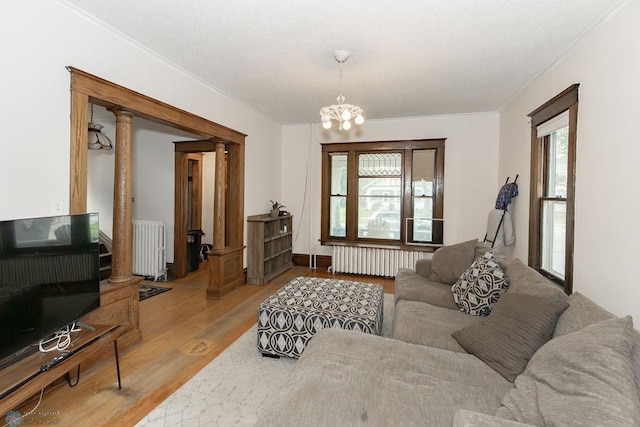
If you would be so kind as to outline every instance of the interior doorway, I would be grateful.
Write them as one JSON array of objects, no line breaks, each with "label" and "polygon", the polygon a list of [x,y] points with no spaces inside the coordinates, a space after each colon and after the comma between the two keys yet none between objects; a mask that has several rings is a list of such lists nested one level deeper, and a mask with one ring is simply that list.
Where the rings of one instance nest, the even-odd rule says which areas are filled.
[{"label": "interior doorway", "polygon": [[[203,194],[204,189],[213,187],[222,192],[222,199],[229,200],[228,152],[224,151],[221,163],[217,161],[216,141],[210,140],[193,140],[191,141],[174,141],[175,151],[175,217],[176,235],[179,226],[184,230],[187,236],[187,245],[178,239],[174,240],[174,262],[171,268],[171,275],[180,277],[181,272],[193,272],[192,260],[193,240],[203,228],[208,228],[202,221],[207,218],[214,222],[222,216],[213,212],[213,200],[205,206],[203,200],[214,194]],[[225,203],[224,218],[229,218],[229,203]],[[205,175],[210,175],[213,182],[204,182]],[[229,246],[227,236],[225,232],[223,246]],[[214,242],[216,235],[206,237],[207,241]],[[214,170],[204,170],[206,165]],[[185,221],[181,224],[177,223],[181,218]]]},{"label": "interior doorway", "polygon": [[[187,181],[186,200],[187,234],[187,239],[186,243],[187,249],[186,257],[187,267],[187,272],[193,272],[199,269],[200,265],[200,252],[204,233],[202,220],[203,216],[203,190],[204,186],[203,177],[203,157],[202,153],[187,153]],[[175,209],[180,208],[176,204]],[[174,256],[174,266],[176,260]]]},{"label": "interior doorway", "polygon": [[[222,207],[215,213],[213,229],[224,237],[224,244],[216,247],[217,269],[210,268],[208,296],[215,298],[223,295],[242,283],[242,259],[244,235],[244,145],[246,135],[113,83],[68,66],[71,76],[71,133],[70,156],[70,213],[85,213],[87,208],[87,182],[88,108],[89,102],[105,107],[116,116],[117,129],[121,129],[120,133],[116,132],[116,152],[118,177],[115,181],[114,216],[121,220],[114,224],[114,248],[113,257],[123,280],[131,276],[131,181],[130,152],[118,151],[118,147],[130,147],[131,117],[140,117],[200,136],[205,140],[228,148],[229,160],[226,175],[228,179],[228,192],[223,188],[214,189],[217,203]],[[186,242],[189,215],[186,204],[186,186],[179,185],[180,197],[176,197],[175,222],[175,242]],[[178,245],[182,250],[173,254],[176,259],[186,259],[184,245]],[[188,168],[187,157],[179,167],[186,175]],[[185,277],[187,268],[183,268],[176,277]]]}]

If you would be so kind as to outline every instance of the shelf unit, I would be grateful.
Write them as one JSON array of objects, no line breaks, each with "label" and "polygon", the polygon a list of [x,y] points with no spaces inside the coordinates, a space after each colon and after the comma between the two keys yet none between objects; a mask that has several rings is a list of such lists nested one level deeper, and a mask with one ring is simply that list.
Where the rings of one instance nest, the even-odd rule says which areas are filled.
[{"label": "shelf unit", "polygon": [[292,242],[292,215],[272,217],[268,214],[248,216],[248,237],[247,282],[251,284],[263,285],[276,276],[293,267]]}]

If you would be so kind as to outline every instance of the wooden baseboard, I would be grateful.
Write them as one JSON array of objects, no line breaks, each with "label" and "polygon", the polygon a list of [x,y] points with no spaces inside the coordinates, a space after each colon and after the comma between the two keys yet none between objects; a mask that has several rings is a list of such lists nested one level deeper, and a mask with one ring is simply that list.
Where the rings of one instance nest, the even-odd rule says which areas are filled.
[{"label": "wooden baseboard", "polygon": [[[309,254],[293,254],[293,262],[295,266],[309,267]],[[319,255],[316,257],[317,263],[317,268],[322,269],[326,269],[332,265],[332,257],[328,255]]]}]

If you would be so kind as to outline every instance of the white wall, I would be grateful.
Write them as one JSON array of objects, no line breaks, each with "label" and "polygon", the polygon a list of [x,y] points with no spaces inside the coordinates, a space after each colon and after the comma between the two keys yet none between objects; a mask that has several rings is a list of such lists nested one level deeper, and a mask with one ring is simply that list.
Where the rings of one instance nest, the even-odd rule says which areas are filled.
[{"label": "white wall", "polygon": [[[640,210],[640,169],[637,164],[640,157],[640,129],[637,124],[640,112],[640,1],[633,0],[591,32],[551,69],[533,82],[501,112],[500,141],[500,178],[506,177],[516,167],[521,173],[520,199],[529,200],[530,125],[526,115],[572,84],[580,82],[577,143],[574,290],[586,295],[617,315],[631,314],[640,323],[640,289],[635,269],[639,252],[640,232],[638,217]],[[519,203],[515,217],[516,227],[521,230],[515,253],[520,258],[527,260],[527,240],[524,235],[528,225],[528,203]]]},{"label": "white wall", "polygon": [[174,261],[174,236],[175,230],[174,221],[175,205],[174,201],[175,189],[175,160],[174,141],[198,139],[195,135],[190,135],[147,120],[134,117],[132,125],[132,196],[135,201],[132,204],[132,219],[157,220],[163,221],[166,226],[167,239],[166,250],[166,260],[170,263]]},{"label": "white wall", "polygon": [[282,202],[294,216],[294,253],[331,254],[330,247],[320,247],[317,242],[320,237],[321,167],[321,143],[347,141],[351,142],[414,139],[446,138],[445,159],[445,228],[444,233],[445,245],[474,238],[483,239],[486,229],[487,215],[494,206],[499,186],[498,177],[499,117],[497,113],[466,115],[425,117],[368,121],[358,128],[354,127],[347,133],[327,132],[318,125],[285,126],[283,130],[282,165]]},{"label": "white wall", "polygon": [[[5,2],[0,15],[0,38],[4,41],[1,54],[3,66],[0,70],[0,92],[3,98],[0,108],[0,115],[3,119],[2,155],[0,159],[0,180],[4,183],[0,188],[0,218],[11,218],[50,215],[58,201],[63,200],[64,210],[68,212],[69,192],[69,146],[70,78],[65,66],[73,66],[213,121],[247,134],[246,151],[245,212],[264,211],[264,195],[272,188],[279,189],[281,126],[218,91],[118,34],[102,27],[63,3],[52,0],[35,0],[27,2]],[[34,104],[45,114],[35,117],[32,113]]]},{"label": "white wall", "polygon": [[[99,215],[99,226],[101,231],[111,238],[113,237],[113,206],[114,186],[115,160],[114,149],[110,150],[88,150],[87,202],[87,212],[97,212]],[[94,122],[103,125],[101,132],[110,139],[114,148],[116,143],[115,136],[115,118],[113,114],[98,106],[94,106]]]}]

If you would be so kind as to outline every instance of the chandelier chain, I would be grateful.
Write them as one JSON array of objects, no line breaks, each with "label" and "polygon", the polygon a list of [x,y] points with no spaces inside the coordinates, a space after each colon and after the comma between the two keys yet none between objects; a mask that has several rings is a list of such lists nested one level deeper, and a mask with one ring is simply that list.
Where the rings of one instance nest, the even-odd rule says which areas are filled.
[{"label": "chandelier chain", "polygon": [[345,98],[343,94],[343,65],[344,61],[340,61],[339,82],[339,95],[337,99],[339,104],[342,105],[344,102]]}]

